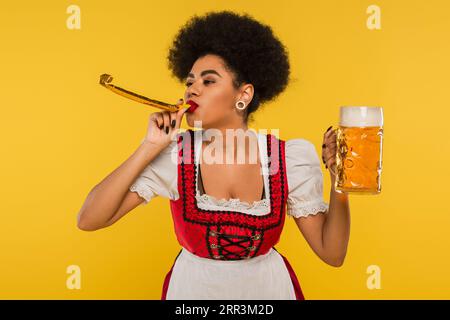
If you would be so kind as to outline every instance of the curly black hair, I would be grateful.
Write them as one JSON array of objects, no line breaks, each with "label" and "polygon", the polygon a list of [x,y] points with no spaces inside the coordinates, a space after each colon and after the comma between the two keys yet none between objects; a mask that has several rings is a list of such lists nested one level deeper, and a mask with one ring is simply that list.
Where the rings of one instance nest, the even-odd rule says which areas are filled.
[{"label": "curly black hair", "polygon": [[195,15],[179,30],[172,43],[167,56],[168,66],[173,76],[181,82],[185,80],[193,65],[197,59],[208,54],[214,54],[220,56],[224,61],[228,70],[234,75],[233,86],[237,89],[244,83],[251,83],[254,88],[254,94],[251,103],[247,106],[244,118],[245,123],[253,120],[251,114],[257,110],[262,103],[274,100],[288,85],[290,73],[290,67],[287,49],[274,35],[270,26],[260,23],[245,13],[241,15],[230,11],[209,12],[205,16],[199,17]]}]

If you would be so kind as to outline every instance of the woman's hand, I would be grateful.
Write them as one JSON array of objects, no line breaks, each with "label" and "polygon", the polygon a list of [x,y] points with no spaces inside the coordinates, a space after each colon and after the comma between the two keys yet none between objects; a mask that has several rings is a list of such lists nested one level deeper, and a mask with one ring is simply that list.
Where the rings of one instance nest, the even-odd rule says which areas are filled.
[{"label": "woman's hand", "polygon": [[[148,142],[162,149],[166,147],[170,144],[172,140],[172,136],[177,134],[179,130],[184,113],[187,111],[187,108],[182,108],[176,112],[163,111],[161,112],[155,112],[151,114],[149,119],[149,123],[146,136],[143,142]],[[179,105],[183,103],[183,99],[179,99],[176,105]]]},{"label": "woman's hand", "polygon": [[336,136],[336,132],[335,130],[331,130],[333,126],[330,126],[324,134],[323,142],[322,147],[322,160],[328,170],[330,170],[330,173],[333,174],[336,172],[336,153],[337,149]]}]

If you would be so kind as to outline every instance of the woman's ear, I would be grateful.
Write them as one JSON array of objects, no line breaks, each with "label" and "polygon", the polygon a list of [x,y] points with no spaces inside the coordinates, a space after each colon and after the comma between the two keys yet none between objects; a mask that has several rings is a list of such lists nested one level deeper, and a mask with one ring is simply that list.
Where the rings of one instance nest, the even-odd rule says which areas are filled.
[{"label": "woman's ear", "polygon": [[252,84],[244,84],[241,89],[240,91],[240,95],[238,99],[244,101],[247,106],[249,105],[253,97],[254,93],[254,88]]}]

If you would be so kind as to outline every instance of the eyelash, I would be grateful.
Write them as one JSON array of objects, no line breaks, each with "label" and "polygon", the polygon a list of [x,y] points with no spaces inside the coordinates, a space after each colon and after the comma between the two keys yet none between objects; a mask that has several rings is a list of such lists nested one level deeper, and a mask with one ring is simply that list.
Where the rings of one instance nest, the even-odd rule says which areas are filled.
[{"label": "eyelash", "polygon": [[[204,80],[205,85],[207,82],[210,83],[214,83],[214,81],[208,80]],[[192,84],[188,82],[187,84],[186,82],[186,86],[188,87]]]}]

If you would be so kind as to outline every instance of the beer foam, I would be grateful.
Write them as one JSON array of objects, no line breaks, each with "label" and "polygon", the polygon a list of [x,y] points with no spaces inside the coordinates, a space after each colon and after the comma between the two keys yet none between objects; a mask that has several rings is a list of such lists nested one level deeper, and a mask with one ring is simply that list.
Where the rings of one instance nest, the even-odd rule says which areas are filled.
[{"label": "beer foam", "polygon": [[340,126],[351,127],[360,127],[383,126],[383,112],[381,107],[355,106],[342,106],[340,109]]}]

